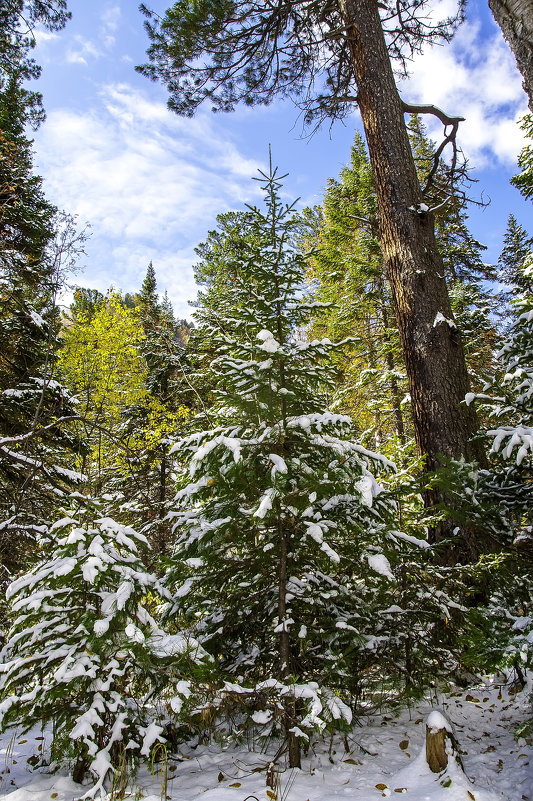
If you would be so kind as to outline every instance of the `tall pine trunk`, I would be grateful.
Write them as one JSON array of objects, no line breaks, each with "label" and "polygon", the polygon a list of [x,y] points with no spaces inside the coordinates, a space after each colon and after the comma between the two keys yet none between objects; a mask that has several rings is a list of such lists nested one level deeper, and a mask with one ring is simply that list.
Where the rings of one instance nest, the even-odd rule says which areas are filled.
[{"label": "tall pine trunk", "polygon": [[516,59],[517,65],[523,77],[523,86],[528,96],[530,109],[533,113],[533,0],[489,0],[490,9]]},{"label": "tall pine trunk", "polygon": [[[340,0],[346,24],[354,72],[358,90],[357,99],[364,127],[375,183],[379,221],[379,236],[392,293],[411,396],[415,434],[419,449],[426,457],[427,470],[439,467],[440,456],[473,458],[484,464],[484,452],[470,440],[478,427],[474,409],[462,403],[470,387],[460,333],[454,322],[444,275],[444,265],[435,240],[433,216],[418,206],[422,201],[421,190],[406,128],[402,103],[396,86],[376,0]],[[434,530],[433,538],[438,539],[448,534],[449,525]],[[432,492],[425,500],[430,506],[442,498]],[[471,543],[465,543],[469,557],[477,550]]]},{"label": "tall pine trunk", "polygon": [[346,20],[355,76],[358,88],[358,102],[364,126],[375,183],[379,215],[379,236],[391,287],[411,394],[416,439],[430,469],[438,467],[440,454],[453,457],[482,458],[477,448],[469,442],[477,427],[475,411],[461,402],[470,388],[460,334],[454,323],[444,275],[443,261],[436,245],[433,216],[416,210],[422,198],[404,119],[402,103],[397,90],[375,0],[341,0]]}]

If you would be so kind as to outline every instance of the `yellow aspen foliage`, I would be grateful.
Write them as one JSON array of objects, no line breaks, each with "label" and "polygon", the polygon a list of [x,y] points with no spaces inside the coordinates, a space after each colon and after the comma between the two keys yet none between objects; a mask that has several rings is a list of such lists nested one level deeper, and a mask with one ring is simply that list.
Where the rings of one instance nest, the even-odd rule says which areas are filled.
[{"label": "yellow aspen foliage", "polygon": [[143,456],[155,450],[169,433],[176,428],[187,413],[183,407],[171,411],[147,389],[148,367],[140,349],[145,337],[141,322],[135,310],[125,307],[119,294],[112,293],[92,311],[81,311],[65,327],[59,359],[59,369],[64,381],[76,396],[81,420],[79,433],[85,436],[90,445],[90,453],[82,458],[82,467],[89,478],[100,482],[108,469],[115,468],[127,472],[145,467]]}]

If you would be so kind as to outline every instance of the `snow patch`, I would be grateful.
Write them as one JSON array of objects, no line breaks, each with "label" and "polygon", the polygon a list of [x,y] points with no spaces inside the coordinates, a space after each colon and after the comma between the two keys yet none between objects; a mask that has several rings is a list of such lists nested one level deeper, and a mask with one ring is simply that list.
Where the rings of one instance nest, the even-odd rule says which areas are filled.
[{"label": "snow patch", "polygon": [[367,554],[367,560],[371,569],[390,580],[394,580],[389,561],[384,554]]},{"label": "snow patch", "polygon": [[270,460],[274,466],[271,472],[274,474],[278,472],[282,474],[287,474],[288,470],[287,464],[283,458],[277,454],[272,453],[268,455]]},{"label": "snow patch", "polygon": [[436,315],[433,324],[433,328],[442,323],[446,324],[452,329],[457,328],[456,323],[452,320],[444,316],[442,312],[438,311]]},{"label": "snow patch", "polygon": [[280,343],[275,339],[273,333],[265,329],[257,333],[257,338],[261,340],[263,344],[259,345],[260,349],[268,353],[276,353],[281,347]]},{"label": "snow patch", "polygon": [[445,717],[437,710],[433,710],[428,716],[426,720],[426,725],[431,733],[435,733],[440,730],[444,729],[450,733],[453,733],[452,727]]}]

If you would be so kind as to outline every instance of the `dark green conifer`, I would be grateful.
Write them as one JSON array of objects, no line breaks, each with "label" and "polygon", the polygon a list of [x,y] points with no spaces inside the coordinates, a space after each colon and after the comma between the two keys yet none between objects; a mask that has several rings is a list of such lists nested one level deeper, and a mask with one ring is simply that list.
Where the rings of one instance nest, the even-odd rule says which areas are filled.
[{"label": "dark green conifer", "polygon": [[291,766],[299,764],[299,740],[327,724],[333,727],[351,718],[345,702],[374,680],[368,663],[375,661],[375,650],[392,643],[387,624],[377,624],[380,609],[390,605],[389,584],[395,584],[394,572],[403,535],[393,530],[394,505],[388,493],[378,486],[372,472],[391,469],[386,458],[368,451],[355,440],[350,418],[328,411],[335,374],[330,357],[339,348],[326,338],[309,341],[303,332],[318,301],[306,302],[302,296],[307,263],[292,243],[299,221],[279,197],[281,183],[275,171],[262,179],[267,206],[225,219],[213,262],[204,259],[200,271],[208,277],[196,314],[204,340],[215,352],[206,352],[214,389],[212,407],[207,411],[213,427],[180,440],[174,448],[187,463],[173,509],[176,543],[166,583],[173,598],[167,617],[187,625],[215,660],[216,673],[211,684],[219,701],[233,697],[265,730],[285,733]]},{"label": "dark green conifer", "polygon": [[514,215],[510,214],[506,232],[504,236],[503,247],[498,262],[500,268],[499,277],[501,281],[509,287],[509,296],[512,297],[520,293],[529,292],[533,289],[531,277],[524,272],[523,268],[526,257],[530,254],[533,248],[533,239],[517,221]]},{"label": "dark green conifer", "polygon": [[[75,414],[68,392],[55,379],[55,355],[60,324],[57,297],[64,278],[64,268],[80,243],[70,220],[45,199],[40,178],[33,173],[31,144],[26,135],[27,126],[37,121],[34,96],[23,87],[24,67],[1,61],[5,54],[6,38],[13,37],[13,50],[22,58],[25,51],[16,32],[3,30],[0,45],[0,388],[1,395],[0,412],[0,561],[7,570],[19,569],[32,537],[43,530],[56,503],[70,491],[73,482],[83,478],[65,468],[65,454],[79,445],[65,423]],[[11,3],[2,11],[9,17],[16,4]]]}]

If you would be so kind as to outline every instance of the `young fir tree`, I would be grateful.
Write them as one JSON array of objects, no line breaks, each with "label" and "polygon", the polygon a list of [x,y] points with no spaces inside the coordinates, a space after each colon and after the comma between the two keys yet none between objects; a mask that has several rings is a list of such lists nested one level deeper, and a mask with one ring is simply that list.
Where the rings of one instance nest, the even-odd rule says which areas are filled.
[{"label": "young fir tree", "polygon": [[[227,322],[224,310],[226,304],[217,298],[224,297],[228,286],[234,280],[228,273],[229,266],[239,260],[248,247],[254,235],[252,223],[253,214],[249,210],[217,214],[217,227],[207,233],[206,239],[194,249],[200,260],[194,266],[195,281],[198,288],[197,300],[190,303],[194,308],[199,309],[203,322],[209,322],[198,327],[193,325],[184,355],[184,368],[187,372],[188,393],[187,402],[194,414],[192,418],[194,429],[208,428],[214,424],[212,413],[217,377],[210,369],[211,364],[218,356],[218,345],[211,339],[210,328],[225,330]],[[234,310],[238,301],[234,298]]]},{"label": "young fir tree", "polygon": [[[486,497],[498,506],[501,523],[495,537],[507,549],[514,543],[518,545],[524,558],[533,563],[532,508],[533,429],[533,292],[527,291],[515,297],[511,303],[513,319],[504,345],[496,355],[497,372],[485,385],[481,394],[467,396],[467,402],[479,401],[488,419],[486,436],[491,445],[492,465],[488,475]],[[533,253],[522,264],[523,277],[518,278],[521,286],[531,286],[533,271]]]},{"label": "young fir tree", "polygon": [[507,230],[504,236],[504,246],[500,255],[498,262],[500,268],[498,278],[509,287],[508,299],[521,293],[529,292],[533,289],[531,277],[524,272],[523,268],[526,257],[533,251],[533,239],[517,221],[513,214],[509,215]]},{"label": "young fir tree", "polygon": [[37,724],[53,724],[52,760],[60,764],[74,763],[73,778],[80,783],[89,769],[97,781],[84,797],[93,797],[104,788],[122,759],[135,762],[141,756],[148,758],[152,745],[162,737],[166,703],[171,704],[175,682],[187,674],[191,645],[182,635],[168,635],[159,629],[145,606],[148,596],[153,600],[162,592],[156,578],[146,572],[139,552],[149,544],[142,535],[102,514],[102,504],[79,496],[77,507],[53,525],[49,537],[42,540],[39,564],[12,583],[8,591],[12,623],[2,657],[1,686],[4,701],[0,704],[1,728],[16,726],[25,732]]},{"label": "young fir tree", "polygon": [[[290,208],[279,201],[280,180],[275,172],[261,176],[266,198],[265,211],[250,206],[239,238],[235,227],[220,281],[215,269],[200,302],[197,318],[218,355],[207,354],[214,377],[216,403],[210,413],[219,425],[190,436],[175,445],[188,465],[173,513],[177,543],[166,583],[174,599],[167,614],[189,628],[218,663],[220,693],[251,701],[252,720],[266,727],[279,724],[287,738],[290,766],[300,764],[299,739],[310,732],[350,713],[335,694],[354,695],[365,681],[366,653],[375,656],[375,644],[391,640],[376,634],[379,605],[391,606],[385,589],[394,581],[393,570],[401,536],[390,527],[395,505],[377,484],[371,472],[390,467],[389,461],[356,443],[350,418],[326,410],[333,390],[332,354],[339,348],[327,339],[308,341],[302,332],[316,303],[302,300],[307,264],[291,243],[298,222]],[[210,266],[204,263],[198,271],[206,275]]]},{"label": "young fir tree", "polygon": [[[502,422],[502,425],[487,432],[493,440],[492,452],[501,454],[504,459],[515,461],[517,468],[526,463],[531,470],[533,451],[533,293],[527,290],[512,301],[514,320],[507,340],[496,356],[500,367],[499,376],[486,388],[490,395],[489,404],[492,417]],[[521,284],[530,286],[533,274],[533,253],[523,261]]]},{"label": "young fir tree", "polygon": [[[148,369],[148,374],[146,383],[148,391],[170,412],[179,408],[183,409],[180,399],[179,384],[181,376],[181,359],[187,336],[182,326],[175,318],[171,302],[166,291],[161,302],[156,291],[157,285],[155,271],[150,261],[135,308],[144,332],[144,337],[140,348]],[[162,476],[161,481],[165,483]]]},{"label": "young fir tree", "polygon": [[152,262],[150,262],[140,291],[138,294],[137,305],[136,305],[145,334],[155,329],[159,323],[160,315],[159,301],[157,291],[157,282],[154,268]]},{"label": "young fir tree", "polygon": [[465,659],[477,669],[514,668],[518,685],[523,686],[525,672],[533,663],[533,440],[533,284],[533,253],[523,259],[521,267],[515,265],[515,289],[522,286],[522,292],[515,295],[511,303],[511,323],[503,346],[496,355],[496,372],[480,394],[467,396],[467,402],[478,400],[488,420],[485,434],[490,445],[492,458],[490,468],[463,482],[460,491],[470,517],[479,517],[492,538],[495,555],[482,561],[475,581],[483,586],[484,604],[471,612],[472,624],[465,646]]}]

